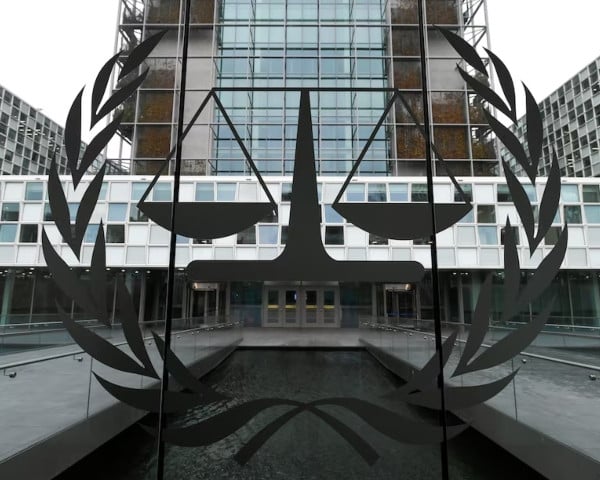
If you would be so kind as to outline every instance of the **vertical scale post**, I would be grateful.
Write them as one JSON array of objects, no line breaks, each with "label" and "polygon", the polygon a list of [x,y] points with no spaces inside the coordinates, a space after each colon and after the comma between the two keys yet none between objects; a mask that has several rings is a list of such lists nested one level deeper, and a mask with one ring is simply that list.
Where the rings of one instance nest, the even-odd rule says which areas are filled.
[{"label": "vertical scale post", "polygon": [[163,363],[159,412],[157,444],[158,444],[157,465],[156,476],[157,480],[162,480],[164,475],[164,463],[165,447],[163,437],[163,432],[166,422],[166,417],[164,411],[166,393],[168,392],[169,374],[167,366],[168,352],[170,347],[171,339],[174,286],[176,243],[176,212],[179,201],[179,192],[181,169],[182,146],[187,68],[191,6],[191,0],[186,0],[185,4],[181,75],[179,98],[177,132],[173,195],[171,213],[169,259],[166,300],[166,313],[164,339]]},{"label": "vertical scale post", "polygon": [[435,203],[433,187],[432,149],[431,138],[431,121],[429,113],[428,77],[427,72],[426,49],[426,31],[424,5],[424,0],[418,0],[418,10],[421,74],[422,88],[421,86],[423,105],[425,130],[426,152],[427,186],[432,225],[432,233],[430,237],[430,248],[432,264],[431,269],[435,335],[435,343],[439,364],[439,371],[437,380],[440,391],[441,402],[440,420],[443,433],[443,440],[441,446],[442,480],[448,480],[449,476],[448,469],[447,428],[443,367],[441,324],[437,252]]}]

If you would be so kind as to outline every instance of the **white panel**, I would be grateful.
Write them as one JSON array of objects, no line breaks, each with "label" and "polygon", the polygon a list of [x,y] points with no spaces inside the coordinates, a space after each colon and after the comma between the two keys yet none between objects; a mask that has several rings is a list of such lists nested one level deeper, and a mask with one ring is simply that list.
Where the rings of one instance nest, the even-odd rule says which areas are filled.
[{"label": "white panel", "polygon": [[102,219],[105,223],[107,216],[107,204],[103,203],[98,203],[95,208],[90,220],[90,224],[91,223],[99,224]]},{"label": "white panel", "polygon": [[257,256],[257,251],[256,247],[237,247],[236,249],[235,256],[237,260],[257,260],[258,254]]},{"label": "white panel", "polygon": [[589,253],[590,266],[595,267],[600,267],[600,249],[591,249],[590,248]]},{"label": "white panel", "polygon": [[472,245],[476,245],[475,227],[471,227],[457,226],[457,240],[456,244],[459,246]]},{"label": "white panel", "polygon": [[181,202],[195,202],[195,188],[193,183],[182,183],[180,186],[179,198]]},{"label": "white panel", "polygon": [[600,245],[600,227],[588,227],[587,232],[588,244],[591,245]]},{"label": "white panel", "polygon": [[12,182],[8,182],[5,184],[3,200],[8,201],[19,201],[23,199],[23,193],[25,185],[24,181],[20,183]]},{"label": "white panel", "polygon": [[145,247],[128,247],[126,255],[126,263],[129,265],[146,265],[146,251]]},{"label": "white panel", "polygon": [[343,184],[336,184],[326,183],[322,186],[324,187],[323,196],[323,203],[332,203],[335,199],[339,192]]},{"label": "white panel", "polygon": [[[65,246],[61,248],[59,253],[60,253],[62,258],[68,265],[73,266],[78,266],[79,262],[76,257],[72,251],[69,246]],[[54,246],[55,250],[59,252],[59,247]],[[108,256],[107,254],[107,258],[108,260]]]},{"label": "white panel", "polygon": [[438,264],[443,267],[448,266],[454,266],[456,263],[455,253],[454,249],[448,248],[438,248]]},{"label": "white panel", "polygon": [[345,249],[342,247],[326,247],[326,252],[327,252],[329,256],[335,260],[341,261],[345,260]]},{"label": "white panel", "polygon": [[477,266],[477,250],[475,249],[459,248],[458,250],[457,265],[461,267],[466,267],[468,266],[473,267]]},{"label": "white panel", "polygon": [[169,259],[169,247],[148,247],[148,265],[152,265],[167,266]]},{"label": "white panel", "polygon": [[148,242],[148,225],[143,225],[129,224],[128,227],[127,242],[125,243],[132,245],[146,245]]},{"label": "white panel", "polygon": [[481,249],[479,252],[480,265],[491,266],[499,266],[500,262],[500,255],[498,249]]},{"label": "white panel", "polygon": [[231,247],[215,247],[215,259],[218,260],[233,260],[234,258],[233,248]]},{"label": "white panel", "polygon": [[347,225],[345,230],[346,242],[345,242],[347,246],[366,246],[368,242],[368,236],[367,232],[356,227],[351,225]]},{"label": "white panel", "polygon": [[508,215],[512,226],[520,224],[520,220],[515,207],[506,205],[496,205],[496,217],[497,223],[503,226],[506,224],[506,219]]},{"label": "white panel", "polygon": [[78,184],[77,190],[73,190],[73,183],[68,181],[67,192],[66,196],[69,202],[77,202],[81,201],[82,197],[89,185],[89,182],[83,182],[83,181]]},{"label": "white panel", "polygon": [[22,222],[40,222],[42,219],[43,204],[24,204],[21,219]]},{"label": "white panel", "polygon": [[35,265],[37,262],[38,253],[38,249],[37,245],[33,246],[19,246],[17,253],[17,264],[22,265]]},{"label": "white panel", "polygon": [[189,264],[190,258],[189,247],[185,246],[178,246],[180,247],[176,247],[176,255],[175,262],[176,266],[181,267],[185,267]]},{"label": "white panel", "polygon": [[455,242],[454,241],[454,232],[452,228],[447,228],[447,229],[437,234],[436,239],[437,237],[437,242],[438,246],[453,246]]},{"label": "white panel", "polygon": [[192,247],[192,260],[212,260],[213,258],[213,248],[211,247]]},{"label": "white panel", "polygon": [[257,184],[253,182],[248,182],[246,183],[240,182],[238,192],[238,199],[241,201],[249,201],[253,202],[257,201]]},{"label": "white panel", "polygon": [[91,264],[91,260],[93,253],[93,247],[91,246],[84,246],[82,252],[82,258],[81,263],[85,265],[89,265]]},{"label": "white panel", "polygon": [[278,212],[279,210],[279,224],[282,225],[289,225],[290,207],[290,205],[279,205]]},{"label": "white panel", "polygon": [[392,260],[397,261],[404,261],[411,260],[411,250],[408,248],[392,248]]},{"label": "white panel", "polygon": [[124,264],[125,256],[125,246],[107,246],[106,249],[106,261],[107,265],[116,266],[121,266]]},{"label": "white panel", "polygon": [[367,255],[369,260],[371,260],[386,261],[390,259],[389,256],[390,258],[389,248],[374,248],[372,247],[367,249]]},{"label": "white panel", "polygon": [[11,245],[11,246],[6,245],[8,246],[0,246],[0,261],[4,264],[11,264],[15,263],[15,253],[16,247]]},{"label": "white panel", "polygon": [[213,242],[214,245],[220,245],[218,246],[225,245],[235,245],[236,243],[237,238],[237,234],[235,234],[227,237],[214,239]]},{"label": "white panel", "polygon": [[453,189],[452,185],[444,185],[434,184],[434,198],[436,203],[449,203],[453,202]]},{"label": "white panel", "polygon": [[348,248],[348,250],[347,254],[348,260],[366,260],[367,256],[366,249],[364,248]]},{"label": "white panel", "polygon": [[568,245],[573,247],[582,246],[580,247],[586,246],[584,237],[583,228],[579,227],[569,226],[568,231]]},{"label": "white panel", "polygon": [[[281,188],[280,184],[275,184],[267,183],[267,187],[272,196],[278,203],[281,199]],[[266,193],[260,188],[258,192],[259,196],[259,201],[268,201]]]},{"label": "white panel", "polygon": [[475,203],[484,203],[493,204],[497,203],[496,198],[494,194],[494,190],[493,185],[479,185],[475,184],[473,187],[473,195]]},{"label": "white panel", "polygon": [[526,267],[537,268],[542,260],[543,256],[541,250],[536,250],[532,256],[529,255],[529,250],[526,248],[523,249],[521,249],[521,264]]},{"label": "white panel", "polygon": [[277,248],[269,247],[265,247],[263,248],[259,248],[259,252],[258,256],[260,260],[272,260],[278,257],[278,250]]},{"label": "white panel", "polygon": [[49,224],[51,225],[44,225],[44,228],[51,244],[54,245],[58,244],[62,242],[62,236],[59,232],[57,227],[55,225]]},{"label": "white panel", "polygon": [[170,232],[162,227],[158,225],[150,225],[150,245],[168,245],[170,240]]},{"label": "white panel", "polygon": [[431,257],[430,250],[427,246],[427,248],[417,248],[413,249],[413,260],[414,260],[422,264],[426,268],[431,268]]},{"label": "white panel", "polygon": [[569,267],[580,267],[587,266],[586,252],[585,249],[573,249],[569,248],[567,251],[567,263]]},{"label": "white panel", "polygon": [[110,201],[124,202],[128,202],[130,199],[130,184],[125,182],[111,182],[110,186],[109,195],[108,197]]}]

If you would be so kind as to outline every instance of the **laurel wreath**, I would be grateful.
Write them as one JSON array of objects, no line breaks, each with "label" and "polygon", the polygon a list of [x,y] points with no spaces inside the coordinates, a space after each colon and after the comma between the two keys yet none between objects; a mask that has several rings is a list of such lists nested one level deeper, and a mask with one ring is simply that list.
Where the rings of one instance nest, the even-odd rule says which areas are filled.
[{"label": "laurel wreath", "polygon": [[[164,440],[177,445],[194,446],[207,445],[227,437],[264,410],[277,405],[288,405],[291,409],[267,425],[249,440],[234,457],[242,465],[286,423],[301,412],[308,411],[320,418],[348,442],[367,463],[372,464],[379,458],[376,451],[355,431],[319,407],[330,404],[351,411],[381,433],[399,442],[418,443],[442,442],[441,426],[412,420],[376,404],[355,398],[344,397],[302,402],[280,398],[263,398],[239,404],[190,426],[182,427],[173,426],[164,430]],[[76,189],[87,170],[117,130],[122,119],[121,106],[140,86],[148,73],[148,67],[142,68],[143,62],[164,35],[164,31],[148,38],[134,49],[121,66],[116,90],[103,102],[111,73],[124,53],[120,51],[102,67],[95,80],[91,97],[91,128],[112,113],[114,118],[96,135],[80,157],[82,89],[71,106],[65,128],[65,140],[70,174]],[[122,279],[116,278],[117,298],[125,337],[133,357],[70,318],[57,303],[60,318],[75,341],[95,360],[116,370],[159,380],[159,376],[152,364],[139,326],[132,298]],[[492,368],[513,358],[531,343],[545,325],[552,307],[552,301],[529,323],[518,328],[477,355],[489,328],[492,298],[492,274],[488,274],[481,288],[467,340],[452,377]],[[89,279],[81,279],[53,248],[44,229],[42,239],[44,256],[53,278],[60,289],[88,313],[96,316],[104,325],[109,325],[106,303],[107,285],[104,230],[101,222],[96,238],[91,259]],[[556,244],[525,284],[521,286],[521,271],[515,237],[507,217],[504,250],[504,306],[502,321],[508,321],[543,292],[558,272],[566,253],[568,232],[566,223]],[[514,82],[503,62],[491,52],[487,52],[500,82],[504,100],[475,76],[489,78],[488,69],[476,50],[456,34],[440,28],[441,32],[467,65],[476,72],[473,76],[457,64],[458,71],[472,90],[516,125],[517,118]],[[503,159],[502,164],[508,186],[527,237],[530,255],[534,254],[550,227],[558,208],[560,193],[560,171],[555,152],[536,221],[526,190]],[[72,227],[66,199],[54,162],[48,177],[49,202],[55,225],[79,261],[82,241],[98,198],[105,172],[105,164],[86,187]],[[526,172],[530,183],[535,187],[543,137],[541,116],[535,99],[524,84],[526,98],[527,140],[526,146],[486,108],[485,114],[492,130],[514,156]],[[230,399],[199,381],[169,348],[164,359],[164,340],[153,331],[155,344],[171,375],[184,390],[165,392],[164,413],[182,412],[194,407]],[[440,389],[436,384],[440,362],[437,352],[406,384],[385,397],[440,411]],[[518,372],[518,368],[499,380],[483,385],[445,387],[445,407],[450,410],[461,409],[479,404],[491,398],[508,385]],[[114,384],[94,372],[95,378],[115,398],[133,407],[149,412],[158,412],[161,392],[159,388],[137,389]],[[442,363],[445,367],[458,337],[455,331],[442,343]],[[447,438],[459,435],[468,425],[448,425]]]}]

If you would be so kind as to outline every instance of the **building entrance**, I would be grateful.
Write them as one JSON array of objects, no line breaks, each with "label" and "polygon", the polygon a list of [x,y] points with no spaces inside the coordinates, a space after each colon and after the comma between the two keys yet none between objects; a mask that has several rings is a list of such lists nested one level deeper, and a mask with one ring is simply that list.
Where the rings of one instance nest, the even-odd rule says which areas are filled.
[{"label": "building entrance", "polygon": [[386,284],[384,291],[384,309],[386,322],[396,323],[410,321],[418,319],[417,310],[417,303],[416,292],[414,288],[411,284]]},{"label": "building entrance", "polygon": [[307,286],[287,285],[283,286],[271,285],[265,285],[263,295],[263,315],[262,325],[269,327],[339,327],[341,314],[339,286]]}]

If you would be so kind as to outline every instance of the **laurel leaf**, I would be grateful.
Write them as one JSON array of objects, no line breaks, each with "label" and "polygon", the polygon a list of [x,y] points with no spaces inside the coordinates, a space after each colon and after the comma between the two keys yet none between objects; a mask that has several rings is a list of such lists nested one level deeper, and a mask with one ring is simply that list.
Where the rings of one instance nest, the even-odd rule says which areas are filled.
[{"label": "laurel leaf", "polygon": [[42,229],[42,247],[46,263],[58,286],[67,296],[71,298],[83,309],[89,312],[95,312],[94,303],[85,285],[80,280],[76,274],[64,261],[56,252],[52,246],[47,236],[45,229]]},{"label": "laurel leaf", "polygon": [[79,168],[76,172],[72,172],[73,178],[77,178],[77,183],[78,183],[87,170],[106,146],[117,130],[123,117],[123,112],[122,112],[114,118],[106,127],[95,136],[85,150]]},{"label": "laurel leaf", "polygon": [[566,225],[562,231],[556,244],[548,255],[542,261],[528,282],[520,296],[518,302],[519,308],[525,306],[539,296],[548,286],[551,283],[558,272],[565,257],[566,251],[568,244],[568,229]]},{"label": "laurel leaf", "polygon": [[74,246],[77,252],[79,252],[87,228],[92,214],[96,206],[100,192],[106,168],[106,165],[103,165],[99,172],[90,183],[84,193],[77,212],[75,226],[75,233]]},{"label": "laurel leaf", "polygon": [[509,190],[525,231],[530,249],[530,254],[532,255],[538,245],[535,242],[535,229],[533,211],[529,198],[527,195],[523,186],[517,179],[507,163],[503,159],[502,161],[503,169]]},{"label": "laurel leaf", "polygon": [[75,342],[87,353],[96,360],[105,365],[120,371],[144,376],[148,376],[146,370],[120,349],[101,337],[77,323],[66,314],[58,302],[56,302],[59,315],[65,327]]},{"label": "laurel leaf", "polygon": [[[200,393],[212,399],[211,401],[227,399],[227,397],[217,392],[204,384],[197,379],[178,358],[173,351],[169,348],[167,356],[167,361],[168,371],[179,384],[181,386],[195,392]],[[156,345],[156,347],[163,361],[164,361],[164,353],[165,343],[161,337],[156,332],[152,332]]]},{"label": "laurel leaf", "polygon": [[156,46],[167,32],[167,30],[165,29],[149,37],[137,46],[129,55],[123,66],[119,75],[119,80],[122,79],[135,69],[140,66],[142,62],[146,59],[151,52]]},{"label": "laurel leaf", "polygon": [[99,111],[98,115],[102,117],[106,115],[118,106],[122,104],[125,100],[135,92],[145,79],[150,69],[146,68],[139,76],[135,78],[115,92],[106,102]]},{"label": "laurel leaf", "polygon": [[553,302],[551,301],[537,317],[531,322],[513,331],[509,334],[484,351],[467,367],[464,373],[483,370],[494,367],[512,359],[528,346],[529,346],[541,331],[546,323],[552,308]]},{"label": "laurel leaf", "polygon": [[452,375],[454,377],[463,374],[468,363],[478,351],[482,344],[489,327],[489,321],[492,299],[492,275],[490,272],[486,277],[480,291],[478,298],[476,307],[473,316],[473,320],[463,352],[456,368]]},{"label": "laurel leaf", "polygon": [[529,178],[534,182],[538,169],[539,162],[542,150],[543,136],[543,126],[542,119],[538,105],[535,99],[526,85],[524,83],[523,86],[526,97],[527,138],[530,160],[533,170],[533,178]]},{"label": "laurel leaf", "polygon": [[490,126],[499,139],[514,156],[515,158],[527,173],[529,174],[531,169],[527,156],[518,138],[506,127],[493,116],[487,109],[482,109]]},{"label": "laurel leaf", "polygon": [[122,277],[117,277],[117,298],[123,331],[128,344],[134,354],[146,369],[148,376],[156,378],[160,378],[159,377],[149,357],[138,322],[137,315],[131,297]]},{"label": "laurel leaf", "polygon": [[[94,376],[106,391],[114,397],[126,404],[138,409],[148,412],[158,413],[160,408],[161,389],[145,389],[125,387],[112,383],[101,377],[94,372]],[[165,392],[164,413],[171,413],[182,412],[206,403],[203,395],[178,392],[169,391]]]},{"label": "laurel leaf", "polygon": [[108,326],[109,324],[106,302],[106,288],[107,284],[106,267],[105,242],[103,224],[101,220],[97,233],[92,254],[90,269],[91,282],[93,287],[91,291],[96,308],[97,313],[101,322]]},{"label": "laurel leaf", "polygon": [[488,54],[493,64],[497,74],[505,97],[509,105],[512,114],[512,118],[516,118],[516,99],[514,83],[509,71],[503,61],[492,52],[486,48],[483,48]]},{"label": "laurel leaf", "polygon": [[461,76],[470,87],[485,100],[503,113],[512,120],[517,121],[513,118],[513,114],[510,109],[496,93],[488,87],[468,74],[460,66],[456,66]]},{"label": "laurel leaf", "polygon": [[108,84],[112,70],[116,64],[118,59],[122,53],[122,51],[120,51],[105,63],[99,72],[95,80],[92,95],[91,118],[91,127],[92,129],[101,118],[97,113]]},{"label": "laurel leaf", "polygon": [[67,202],[57,170],[55,161],[52,161],[48,179],[48,197],[53,219],[57,228],[65,241],[70,247],[78,260],[80,257],[80,250],[75,239],[72,234],[70,218],[70,214]]},{"label": "laurel leaf", "polygon": [[[449,410],[459,410],[481,404],[498,394],[501,391],[510,383],[519,370],[519,368],[510,374],[496,381],[485,384],[473,386],[445,386],[445,408]],[[439,392],[431,391],[414,393],[408,396],[407,403],[427,408],[441,410],[441,400]]]},{"label": "laurel leaf", "polygon": [[553,148],[553,160],[543,195],[540,203],[539,212],[538,231],[536,237],[536,245],[540,245],[539,244],[549,230],[553,222],[559,207],[561,184],[561,179],[560,170],[556,153]]},{"label": "laurel leaf", "polygon": [[516,303],[520,285],[520,265],[515,235],[508,217],[507,216],[504,240],[504,295],[502,320],[507,321],[515,315],[516,311]]},{"label": "laurel leaf", "polygon": [[[383,396],[386,398],[405,398],[406,395],[416,390],[424,390],[436,384],[439,373],[439,354],[437,351],[426,364],[411,377],[405,385],[389,394]],[[458,332],[454,331],[444,342],[442,346],[442,363],[445,366],[453,350]]]},{"label": "laurel leaf", "polygon": [[472,46],[460,36],[455,34],[447,29],[437,26],[436,27],[443,35],[446,39],[462,58],[474,68],[487,77],[488,75],[485,65],[483,61],[473,46]]},{"label": "laurel leaf", "polygon": [[[81,146],[81,105],[84,88],[82,88],[72,104],[68,114],[65,126],[65,130],[64,141],[67,158],[67,162],[69,169],[72,173],[77,171],[78,164]],[[73,176],[73,180],[75,184],[75,179]]]}]

